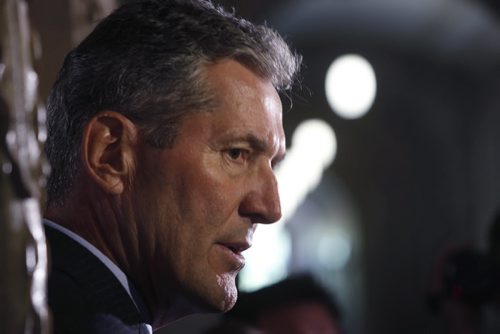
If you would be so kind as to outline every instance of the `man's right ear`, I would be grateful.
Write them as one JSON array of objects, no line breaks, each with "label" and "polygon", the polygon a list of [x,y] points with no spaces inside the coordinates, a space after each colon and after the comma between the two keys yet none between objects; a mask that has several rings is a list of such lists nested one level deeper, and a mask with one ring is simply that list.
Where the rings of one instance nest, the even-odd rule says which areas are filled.
[{"label": "man's right ear", "polygon": [[135,124],[126,117],[114,111],[103,111],[94,116],[86,125],[83,132],[82,147],[83,168],[90,178],[94,181],[106,192],[113,194],[120,194],[124,191],[135,165],[136,151],[138,144],[138,130]]}]

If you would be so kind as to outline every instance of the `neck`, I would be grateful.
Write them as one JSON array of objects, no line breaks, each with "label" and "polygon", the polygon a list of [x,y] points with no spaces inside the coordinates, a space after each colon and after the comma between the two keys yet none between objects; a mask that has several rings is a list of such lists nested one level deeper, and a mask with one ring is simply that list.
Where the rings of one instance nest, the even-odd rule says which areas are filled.
[{"label": "neck", "polygon": [[49,219],[79,235],[97,248],[121,269],[137,289],[148,308],[153,320],[152,325],[156,329],[185,316],[202,311],[193,309],[192,304],[174,287],[178,285],[167,278],[160,283],[153,279],[157,266],[162,265],[154,256],[154,249],[150,249],[150,244],[139,237],[147,231],[140,230],[138,222],[134,217],[131,203],[120,196],[110,196],[97,189],[81,184],[78,189],[82,190],[69,195],[62,205],[49,205],[44,215],[45,218]]},{"label": "neck", "polygon": [[53,221],[79,235],[97,248],[125,272],[128,265],[124,261],[124,242],[122,235],[118,229],[119,225],[115,216],[109,213],[111,206],[108,199],[102,198],[97,194],[94,194],[96,200],[91,200],[85,196],[80,196],[73,194],[66,199],[63,205],[59,206],[49,205],[44,215],[44,217]]}]

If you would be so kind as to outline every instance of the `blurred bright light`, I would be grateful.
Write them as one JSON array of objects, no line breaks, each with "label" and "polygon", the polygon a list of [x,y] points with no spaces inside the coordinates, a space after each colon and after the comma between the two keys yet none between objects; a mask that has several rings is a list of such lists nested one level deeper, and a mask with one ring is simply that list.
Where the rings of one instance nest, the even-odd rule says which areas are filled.
[{"label": "blurred bright light", "polygon": [[287,276],[287,267],[291,252],[292,247],[290,237],[286,229],[281,225],[259,225],[253,239],[253,247],[244,253],[246,264],[243,270],[240,274],[239,287],[245,291],[253,291],[278,281]]},{"label": "blurred bright light", "polygon": [[337,142],[335,134],[332,128],[327,122],[317,119],[312,119],[299,124],[292,137],[292,146],[287,153],[286,158],[276,171],[276,175],[278,180],[282,209],[282,221],[285,221],[294,214],[297,208],[304,200],[308,193],[315,189],[319,184],[321,180],[323,172],[334,160],[337,150]]},{"label": "blurred bright light", "polygon": [[362,56],[352,54],[348,54],[340,57],[333,61],[327,72],[325,82],[325,88],[327,100],[333,111],[341,117],[348,119],[360,118],[367,113],[373,104],[376,94],[376,79],[374,70],[370,63]]},{"label": "blurred bright light", "polygon": [[320,183],[323,172],[334,160],[337,148],[337,143],[334,131],[329,124],[322,120],[315,119],[305,121],[298,126],[292,137],[292,147],[288,150],[286,158],[280,165],[276,172],[281,200],[282,218],[280,222],[270,225],[260,225],[254,236],[252,248],[245,253],[246,265],[240,276],[240,289],[247,291],[252,291],[273,283],[286,277],[288,261],[291,253],[291,243],[290,238],[284,226],[284,222],[293,215],[298,207],[305,199],[308,193],[315,189]]},{"label": "blurred bright light", "polygon": [[343,235],[339,233],[333,234],[328,234],[321,236],[317,245],[317,258],[320,264],[327,269],[334,270],[339,270],[345,267],[351,256],[352,247],[350,241],[347,236]]}]

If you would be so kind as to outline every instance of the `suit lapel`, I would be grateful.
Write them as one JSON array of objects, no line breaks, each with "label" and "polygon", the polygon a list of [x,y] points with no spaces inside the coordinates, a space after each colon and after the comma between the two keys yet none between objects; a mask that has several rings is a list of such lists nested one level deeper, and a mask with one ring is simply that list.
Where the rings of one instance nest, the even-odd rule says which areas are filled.
[{"label": "suit lapel", "polygon": [[124,288],[111,271],[97,258],[85,248],[66,235],[48,226],[44,226],[51,253],[52,267],[53,272],[59,272],[71,277],[75,284],[82,288],[82,292],[87,298],[89,312],[96,314],[109,314],[117,317],[123,321],[126,325],[133,325],[143,323],[147,321],[147,316],[143,310],[142,314],[137,308]]}]

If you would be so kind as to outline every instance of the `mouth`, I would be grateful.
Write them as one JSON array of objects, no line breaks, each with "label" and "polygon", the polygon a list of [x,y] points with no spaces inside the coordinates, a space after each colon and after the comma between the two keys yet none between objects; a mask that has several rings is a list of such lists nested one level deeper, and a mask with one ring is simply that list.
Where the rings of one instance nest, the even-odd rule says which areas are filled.
[{"label": "mouth", "polygon": [[245,241],[243,242],[223,242],[217,243],[220,245],[227,248],[232,252],[237,255],[241,255],[241,253],[251,247],[250,243],[249,243]]},{"label": "mouth", "polygon": [[241,253],[251,247],[251,244],[245,241],[243,242],[219,242],[215,245],[219,246],[219,249],[222,249],[224,255],[223,256],[232,269],[233,270],[240,270],[244,267],[245,263],[245,258]]}]

